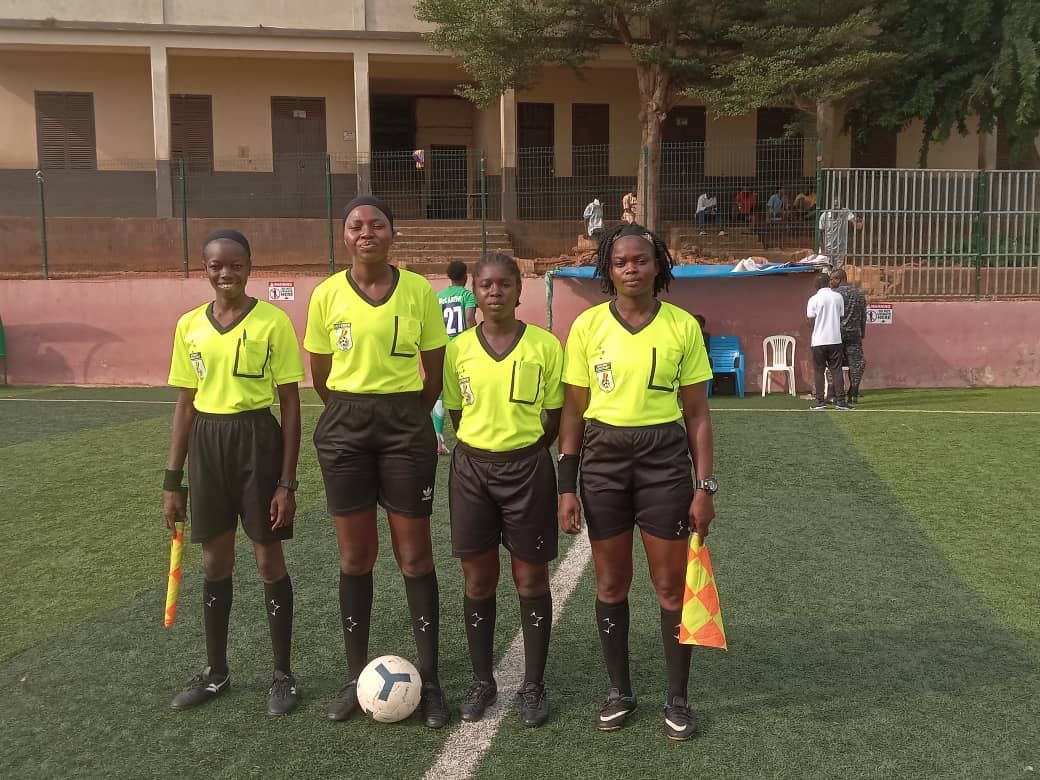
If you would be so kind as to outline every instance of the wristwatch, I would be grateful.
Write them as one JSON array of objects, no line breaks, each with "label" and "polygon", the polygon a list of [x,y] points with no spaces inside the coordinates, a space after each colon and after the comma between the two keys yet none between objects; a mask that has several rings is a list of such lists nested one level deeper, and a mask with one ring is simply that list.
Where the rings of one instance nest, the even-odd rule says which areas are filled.
[{"label": "wristwatch", "polygon": [[695,484],[695,489],[699,490],[703,490],[710,495],[715,495],[718,490],[718,484],[714,476],[709,476],[702,480],[697,480]]},{"label": "wristwatch", "polygon": [[299,486],[299,481],[295,479],[288,480],[278,479],[275,486],[279,487],[284,488],[290,491],[296,491]]}]

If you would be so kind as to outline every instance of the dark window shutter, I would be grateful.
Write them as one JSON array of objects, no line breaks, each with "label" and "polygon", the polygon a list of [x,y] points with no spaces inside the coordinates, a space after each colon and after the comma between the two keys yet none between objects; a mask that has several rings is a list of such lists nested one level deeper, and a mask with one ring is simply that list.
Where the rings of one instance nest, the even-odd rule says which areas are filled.
[{"label": "dark window shutter", "polygon": [[184,159],[189,170],[209,172],[213,167],[213,146],[212,101],[210,95],[182,95],[170,96],[171,140],[171,160]]},{"label": "dark window shutter", "polygon": [[92,93],[36,92],[38,159],[41,169],[78,170],[97,170],[93,97]]}]

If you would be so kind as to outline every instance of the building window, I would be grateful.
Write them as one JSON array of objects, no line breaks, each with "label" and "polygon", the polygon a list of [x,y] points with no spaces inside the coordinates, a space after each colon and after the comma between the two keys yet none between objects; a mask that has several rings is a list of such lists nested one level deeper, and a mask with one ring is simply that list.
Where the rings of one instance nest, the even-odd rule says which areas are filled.
[{"label": "building window", "polygon": [[97,170],[93,97],[93,93],[65,92],[46,92],[36,91],[35,96],[37,128],[38,160],[40,168],[46,170]]},{"label": "building window", "polygon": [[850,160],[851,167],[858,168],[894,168],[897,164],[898,133],[884,128],[870,126],[865,128],[853,130],[851,147]]},{"label": "building window", "polygon": [[186,168],[190,171],[211,172],[213,168],[213,132],[211,95],[201,95],[175,94],[170,96],[171,150],[171,162],[184,159]]},{"label": "building window", "polygon": [[609,172],[609,104],[572,104],[572,142],[573,172],[575,177],[606,177]]}]

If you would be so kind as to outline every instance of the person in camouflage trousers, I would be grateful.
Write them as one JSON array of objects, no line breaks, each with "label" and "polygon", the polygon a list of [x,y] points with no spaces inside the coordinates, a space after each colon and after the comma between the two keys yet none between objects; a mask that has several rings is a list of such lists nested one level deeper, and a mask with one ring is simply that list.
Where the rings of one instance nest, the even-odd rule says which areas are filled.
[{"label": "person in camouflage trousers", "polygon": [[840,268],[832,272],[830,284],[844,299],[844,314],[841,321],[841,332],[846,361],[849,367],[849,385],[847,396],[849,403],[858,403],[860,385],[865,369],[865,362],[863,350],[863,340],[866,328],[866,300],[863,291],[849,284],[846,271]]}]

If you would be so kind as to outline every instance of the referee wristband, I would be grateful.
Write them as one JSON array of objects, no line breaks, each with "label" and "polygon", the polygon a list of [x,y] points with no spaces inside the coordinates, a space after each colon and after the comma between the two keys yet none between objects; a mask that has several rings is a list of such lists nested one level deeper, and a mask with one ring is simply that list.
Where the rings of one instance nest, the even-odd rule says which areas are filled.
[{"label": "referee wristband", "polygon": [[166,469],[164,472],[163,483],[163,491],[176,491],[181,489],[184,473],[183,469],[177,470]]},{"label": "referee wristband", "polygon": [[571,493],[577,493],[577,482],[579,466],[579,456],[564,454],[559,457],[557,473],[558,489],[558,494]]}]

